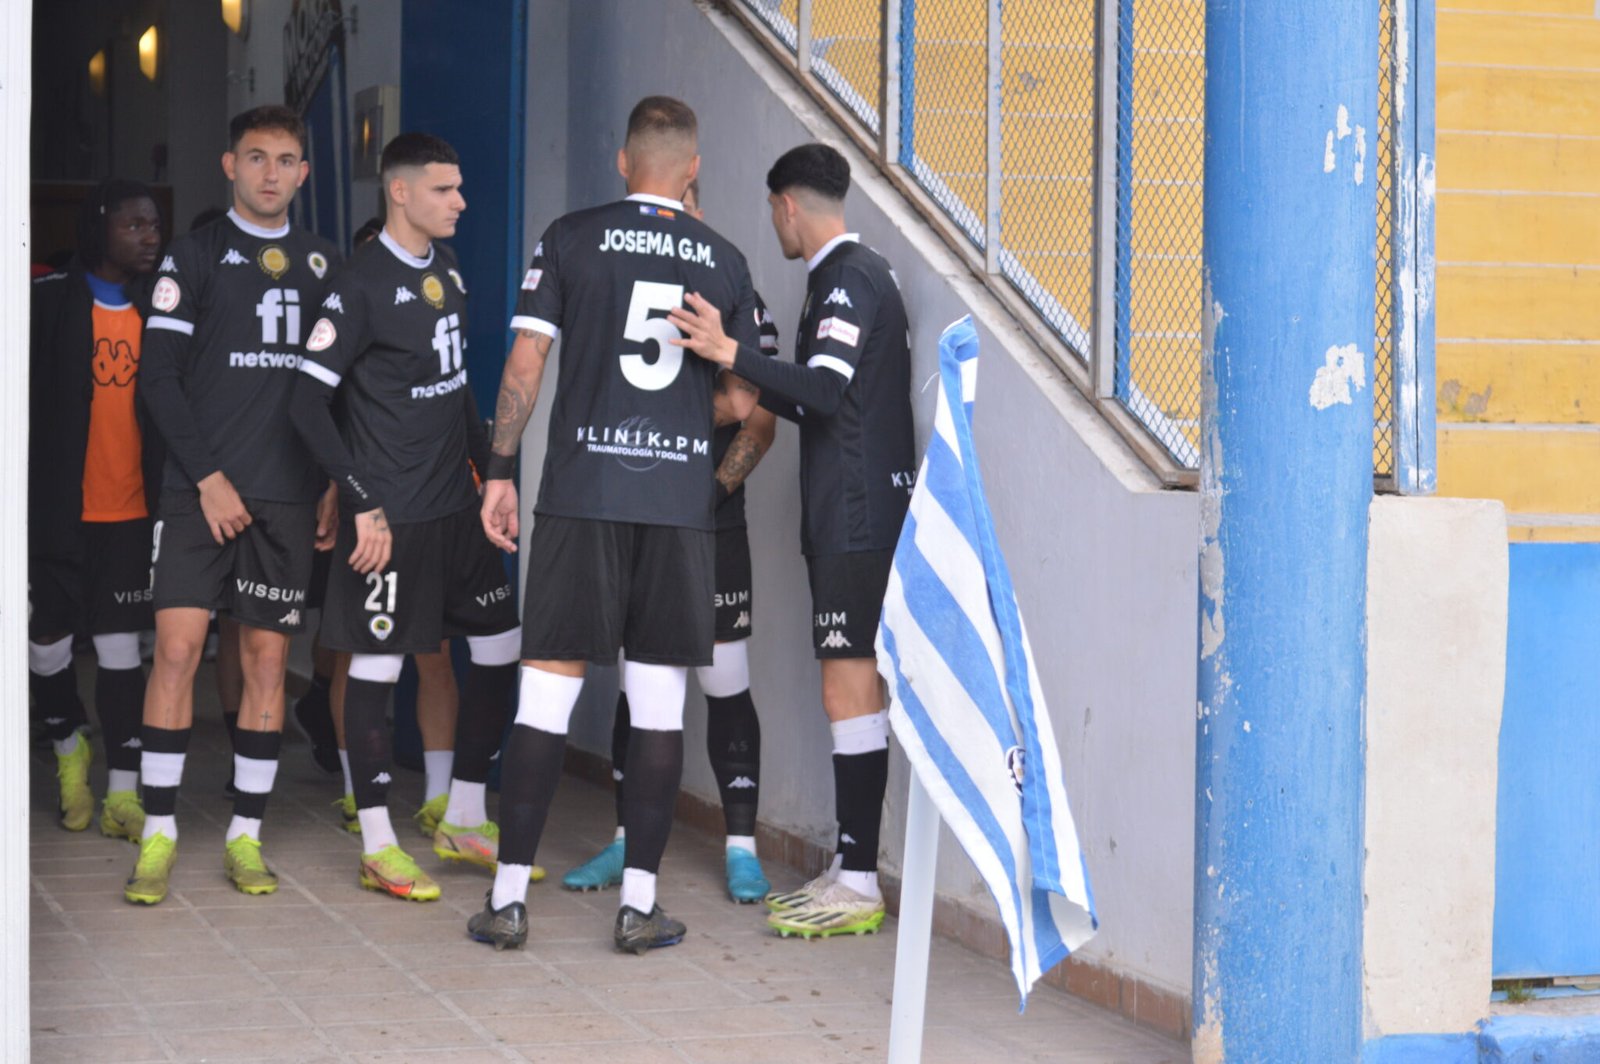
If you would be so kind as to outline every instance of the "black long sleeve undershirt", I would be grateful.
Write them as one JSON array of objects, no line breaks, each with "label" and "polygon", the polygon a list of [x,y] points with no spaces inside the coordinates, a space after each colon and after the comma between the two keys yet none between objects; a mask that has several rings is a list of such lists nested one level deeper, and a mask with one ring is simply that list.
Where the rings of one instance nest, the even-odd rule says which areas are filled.
[{"label": "black long sleeve undershirt", "polygon": [[198,428],[199,421],[184,392],[178,365],[179,357],[192,341],[190,336],[172,330],[147,328],[143,336],[137,394],[166,445],[192,483],[197,485],[202,480],[221,468]]},{"label": "black long sleeve undershirt", "polygon": [[827,417],[836,412],[849,382],[845,377],[831,369],[806,365],[763,356],[759,352],[741,344],[732,368],[735,373],[759,387],[762,393],[761,405],[781,416],[797,421],[793,405],[799,405],[809,413]]},{"label": "black long sleeve undershirt", "polygon": [[380,508],[382,503],[367,481],[362,478],[352,455],[339,432],[331,408],[336,390],[307,374],[299,374],[290,406],[292,423],[314,458],[338,489],[340,513],[353,515]]}]

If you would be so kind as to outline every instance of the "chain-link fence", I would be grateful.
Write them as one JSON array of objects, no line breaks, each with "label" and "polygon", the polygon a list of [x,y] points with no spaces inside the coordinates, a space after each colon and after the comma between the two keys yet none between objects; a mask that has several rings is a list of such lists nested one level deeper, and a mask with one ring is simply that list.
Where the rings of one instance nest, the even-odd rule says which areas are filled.
[{"label": "chain-link fence", "polygon": [[[859,138],[919,188],[998,289],[1018,295],[1060,342],[1075,378],[1095,400],[1125,408],[1145,431],[1135,443],[1168,480],[1187,483],[1198,464],[1201,347],[1205,8],[1203,0],[867,0],[736,0],[806,81],[860,129]],[[1397,365],[1402,269],[1415,270],[1423,257],[1402,254],[1400,197],[1416,191],[1395,180],[1409,163],[1397,159],[1398,91],[1415,59],[1405,17],[1418,0],[1381,0],[1380,119],[1378,137],[1378,284],[1374,340],[1375,472],[1380,486],[1395,482]]]}]

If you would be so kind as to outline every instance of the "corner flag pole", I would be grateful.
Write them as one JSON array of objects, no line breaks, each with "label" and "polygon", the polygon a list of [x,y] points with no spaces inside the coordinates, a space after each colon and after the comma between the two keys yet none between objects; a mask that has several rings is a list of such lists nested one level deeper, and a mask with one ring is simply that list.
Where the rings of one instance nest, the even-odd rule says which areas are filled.
[{"label": "corner flag pole", "polygon": [[924,1026],[940,818],[934,802],[913,767],[910,778],[897,936],[895,975],[892,998],[888,1064],[916,1064],[920,1061]]}]

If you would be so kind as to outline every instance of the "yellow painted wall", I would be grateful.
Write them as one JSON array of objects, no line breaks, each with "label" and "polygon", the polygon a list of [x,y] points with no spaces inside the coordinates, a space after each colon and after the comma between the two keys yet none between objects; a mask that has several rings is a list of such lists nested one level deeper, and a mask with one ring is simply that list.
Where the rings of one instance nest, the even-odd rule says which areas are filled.
[{"label": "yellow painted wall", "polygon": [[1437,349],[1439,492],[1446,495],[1496,497],[1508,504],[1512,539],[1600,540],[1600,306],[1600,23],[1593,0],[1441,0],[1437,15]]}]

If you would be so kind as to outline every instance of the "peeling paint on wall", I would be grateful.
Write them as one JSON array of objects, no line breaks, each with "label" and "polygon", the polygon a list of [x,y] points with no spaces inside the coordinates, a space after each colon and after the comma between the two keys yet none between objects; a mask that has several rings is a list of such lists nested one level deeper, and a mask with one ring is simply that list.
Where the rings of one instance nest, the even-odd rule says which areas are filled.
[{"label": "peeling paint on wall", "polygon": [[1366,384],[1365,358],[1354,343],[1328,348],[1325,354],[1325,363],[1318,368],[1309,391],[1310,404],[1316,409],[1323,410],[1337,404],[1352,404],[1352,389],[1362,391]]}]

